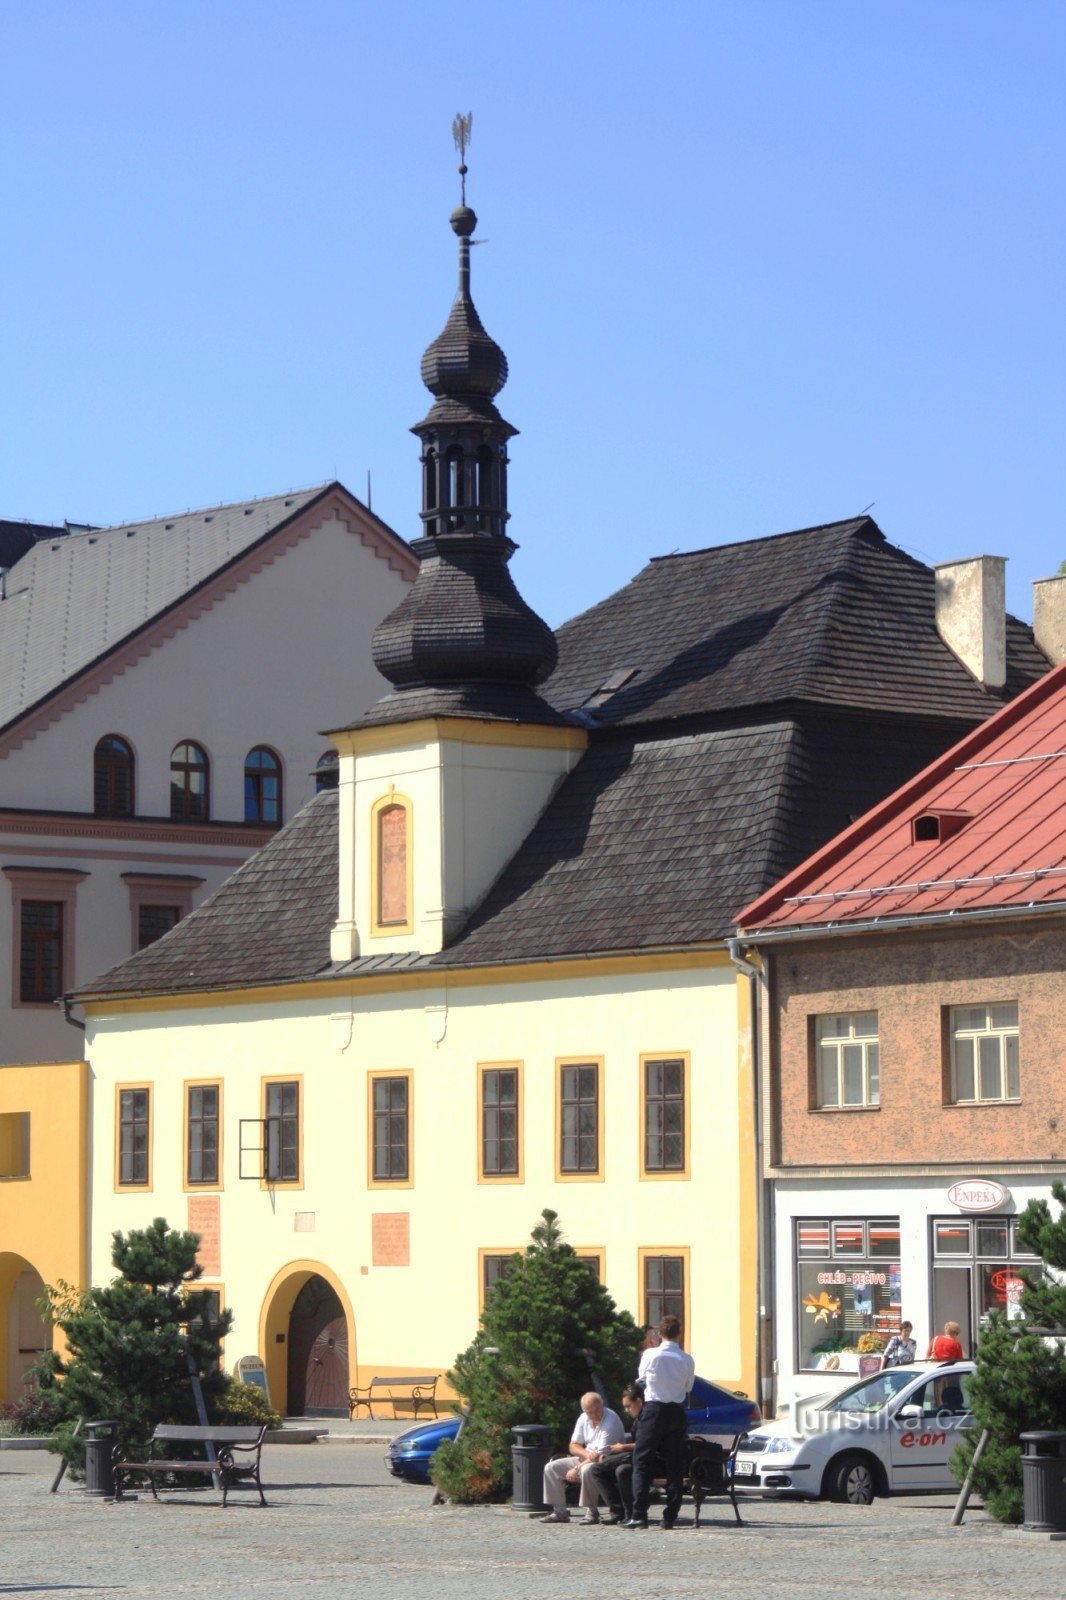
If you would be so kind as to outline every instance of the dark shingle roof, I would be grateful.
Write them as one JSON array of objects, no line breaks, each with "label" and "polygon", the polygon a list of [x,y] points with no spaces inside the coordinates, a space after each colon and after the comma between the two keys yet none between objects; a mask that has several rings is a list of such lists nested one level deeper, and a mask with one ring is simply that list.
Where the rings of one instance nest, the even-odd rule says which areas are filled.
[{"label": "dark shingle roof", "polygon": [[988,691],[977,683],[935,630],[934,572],[888,542],[870,517],[654,560],[625,587],[559,630],[559,664],[541,693],[562,712],[581,707],[616,672],[636,668],[635,674],[597,710],[596,721],[601,725],[633,724],[801,701],[980,721],[1049,666],[1023,624],[1008,618],[1008,679],[1005,691]]}]

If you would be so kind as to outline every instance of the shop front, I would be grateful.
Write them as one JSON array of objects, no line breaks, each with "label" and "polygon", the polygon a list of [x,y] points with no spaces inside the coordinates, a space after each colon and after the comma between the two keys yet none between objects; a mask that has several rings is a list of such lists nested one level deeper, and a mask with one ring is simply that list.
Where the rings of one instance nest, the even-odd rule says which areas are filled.
[{"label": "shop front", "polygon": [[834,1388],[879,1369],[882,1352],[903,1318],[912,1323],[920,1359],[931,1336],[950,1320],[959,1322],[963,1349],[970,1356],[991,1311],[1018,1315],[1024,1270],[1038,1263],[1021,1248],[1017,1233],[1018,1214],[1030,1199],[1050,1196],[1049,1182],[1012,1180],[1012,1188],[984,1179],[935,1184],[904,1178],[892,1184],[829,1182],[806,1184],[778,1181],[775,1206],[775,1340],[778,1404]]}]

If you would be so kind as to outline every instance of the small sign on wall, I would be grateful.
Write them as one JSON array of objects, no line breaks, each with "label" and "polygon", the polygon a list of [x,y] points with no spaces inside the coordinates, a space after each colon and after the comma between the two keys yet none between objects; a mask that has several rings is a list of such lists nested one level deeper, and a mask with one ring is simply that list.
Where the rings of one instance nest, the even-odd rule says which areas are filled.
[{"label": "small sign on wall", "polygon": [[237,1362],[234,1369],[234,1375],[238,1382],[254,1385],[262,1390],[268,1402],[270,1398],[265,1365],[261,1358],[255,1355],[241,1357]]},{"label": "small sign on wall", "polygon": [[216,1194],[206,1195],[189,1195],[188,1200],[188,1230],[200,1234],[200,1243],[197,1253],[197,1259],[208,1279],[221,1277],[220,1196]]},{"label": "small sign on wall", "polygon": [[382,1213],[372,1214],[372,1264],[376,1267],[405,1267],[410,1265],[409,1212],[397,1213]]}]

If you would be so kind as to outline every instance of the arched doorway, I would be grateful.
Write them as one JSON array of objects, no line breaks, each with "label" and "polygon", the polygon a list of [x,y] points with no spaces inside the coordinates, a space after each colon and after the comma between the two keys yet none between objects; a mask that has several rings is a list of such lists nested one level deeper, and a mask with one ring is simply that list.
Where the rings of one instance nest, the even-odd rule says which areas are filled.
[{"label": "arched doorway", "polygon": [[42,1352],[52,1348],[52,1327],[43,1319],[37,1303],[44,1294],[45,1286],[40,1274],[28,1261],[16,1255],[5,1253],[0,1256],[0,1346],[7,1348],[0,1385],[0,1394],[13,1402],[24,1396],[24,1375]]},{"label": "arched doorway", "polygon": [[316,1274],[310,1277],[296,1296],[289,1318],[288,1347],[288,1408],[291,1415],[324,1416],[348,1414],[349,1371],[347,1318],[337,1293],[325,1279]]}]

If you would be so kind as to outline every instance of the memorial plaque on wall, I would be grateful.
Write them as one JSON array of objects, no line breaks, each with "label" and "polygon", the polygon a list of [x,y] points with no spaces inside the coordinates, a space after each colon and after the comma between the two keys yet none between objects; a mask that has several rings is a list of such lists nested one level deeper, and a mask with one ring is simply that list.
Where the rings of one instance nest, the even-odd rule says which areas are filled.
[{"label": "memorial plaque on wall", "polygon": [[372,1214],[372,1262],[373,1266],[408,1266],[410,1262],[409,1235],[409,1213],[382,1213]]},{"label": "memorial plaque on wall", "polygon": [[221,1277],[220,1196],[216,1194],[208,1195],[189,1195],[188,1200],[188,1229],[200,1235],[200,1245],[196,1256],[207,1278]]}]

